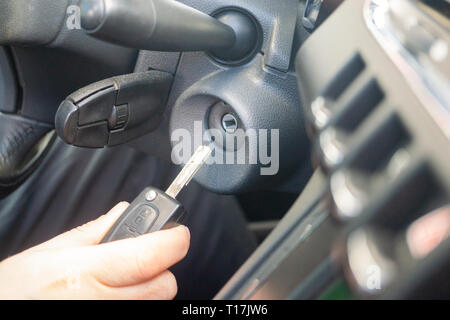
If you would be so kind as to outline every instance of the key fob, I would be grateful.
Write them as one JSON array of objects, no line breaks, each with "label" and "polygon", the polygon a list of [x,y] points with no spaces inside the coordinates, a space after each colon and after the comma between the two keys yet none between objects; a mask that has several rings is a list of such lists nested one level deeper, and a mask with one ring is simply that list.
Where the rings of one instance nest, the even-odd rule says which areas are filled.
[{"label": "key fob", "polygon": [[185,213],[185,210],[181,203],[169,196],[165,192],[153,187],[146,187],[129,206],[110,229],[101,242],[104,243],[134,237],[140,236],[140,235],[173,227],[179,224]]}]

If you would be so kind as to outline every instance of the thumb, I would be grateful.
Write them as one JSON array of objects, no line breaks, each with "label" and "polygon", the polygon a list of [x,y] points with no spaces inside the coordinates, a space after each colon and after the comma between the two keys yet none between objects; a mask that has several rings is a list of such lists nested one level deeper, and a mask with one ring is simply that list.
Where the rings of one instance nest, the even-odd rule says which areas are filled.
[{"label": "thumb", "polygon": [[36,249],[62,248],[69,247],[94,245],[99,244],[110,228],[130,204],[127,202],[120,202],[106,214],[79,227],[73,229],[47,241],[36,247]]}]

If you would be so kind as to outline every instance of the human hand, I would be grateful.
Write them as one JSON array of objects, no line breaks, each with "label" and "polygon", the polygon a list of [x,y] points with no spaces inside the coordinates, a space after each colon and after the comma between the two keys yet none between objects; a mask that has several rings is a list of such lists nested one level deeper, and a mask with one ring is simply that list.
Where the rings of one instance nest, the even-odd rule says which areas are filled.
[{"label": "human hand", "polygon": [[117,205],[107,214],[93,221],[58,236],[48,241],[0,262],[0,299],[172,299],[176,295],[177,285],[174,275],[167,269],[185,257],[189,248],[190,236],[188,229],[182,226],[145,235],[135,238],[99,244],[109,229],[127,207],[129,203],[122,202]]}]

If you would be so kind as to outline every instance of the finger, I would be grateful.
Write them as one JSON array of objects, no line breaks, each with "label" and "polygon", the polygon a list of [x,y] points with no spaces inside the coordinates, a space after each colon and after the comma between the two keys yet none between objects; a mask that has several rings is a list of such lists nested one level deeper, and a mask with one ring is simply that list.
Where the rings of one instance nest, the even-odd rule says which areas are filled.
[{"label": "finger", "polygon": [[93,245],[98,244],[103,238],[111,227],[130,204],[126,202],[120,202],[106,214],[79,227],[73,229],[47,241],[36,247],[38,249],[47,248],[58,248],[78,246]]},{"label": "finger", "polygon": [[91,265],[90,272],[97,280],[106,285],[116,287],[128,286],[144,282],[154,277],[167,269],[185,257],[189,248],[190,236],[188,229],[182,225],[178,227],[148,234],[136,238],[121,240],[103,244],[89,248],[90,252]]},{"label": "finger", "polygon": [[110,299],[114,299],[123,300],[127,299],[138,300],[171,300],[177,295],[177,284],[175,276],[171,272],[166,270],[152,279],[145,282],[130,286],[109,288],[110,292],[108,295]]}]

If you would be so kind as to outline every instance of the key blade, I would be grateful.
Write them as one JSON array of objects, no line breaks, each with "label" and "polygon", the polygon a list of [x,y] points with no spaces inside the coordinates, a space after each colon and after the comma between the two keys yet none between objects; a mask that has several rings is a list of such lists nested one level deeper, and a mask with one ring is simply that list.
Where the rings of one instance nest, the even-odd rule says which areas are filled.
[{"label": "key blade", "polygon": [[187,185],[202,166],[210,155],[213,150],[208,146],[200,146],[189,160],[175,179],[166,191],[166,194],[173,198],[175,198],[183,188]]}]

